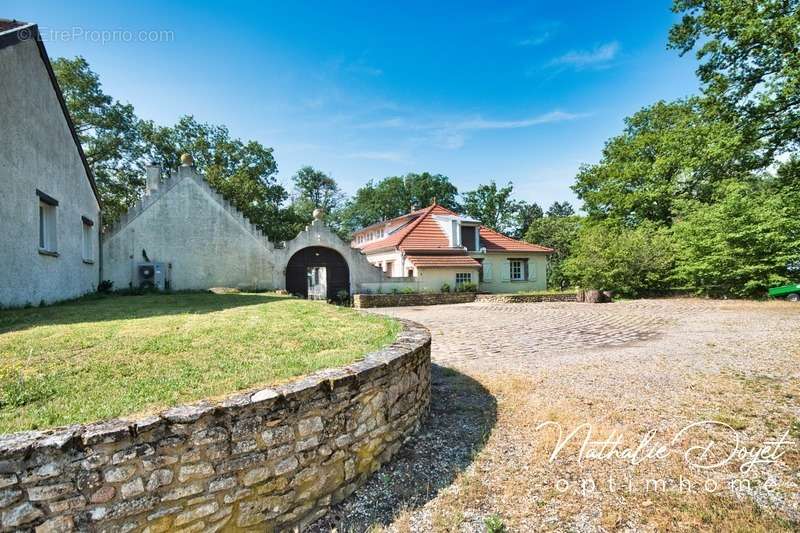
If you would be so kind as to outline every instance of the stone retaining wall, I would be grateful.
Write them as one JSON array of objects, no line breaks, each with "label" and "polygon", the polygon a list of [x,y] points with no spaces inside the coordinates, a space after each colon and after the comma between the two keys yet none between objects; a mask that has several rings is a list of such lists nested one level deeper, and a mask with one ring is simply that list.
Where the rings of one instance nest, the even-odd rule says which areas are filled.
[{"label": "stone retaining wall", "polygon": [[324,371],[279,387],[229,396],[219,402],[177,407],[146,418],[74,426],[51,431],[17,433],[0,437],[0,519],[3,531],[20,529],[44,532],[79,530],[114,531],[209,531],[243,528],[265,531],[301,528],[324,514],[330,506],[348,496],[399,449],[406,438],[417,429],[430,401],[430,334],[421,325],[403,321],[404,328],[394,344],[344,368]]},{"label": "stone retaining wall", "polygon": [[576,302],[576,293],[555,293],[549,294],[545,293],[543,294],[478,294],[475,301],[480,302],[503,303],[525,303],[548,302]]},{"label": "stone retaining wall", "polygon": [[476,294],[471,292],[462,292],[458,293],[419,293],[405,294],[401,293],[393,294],[355,294],[353,297],[353,306],[356,308],[370,308],[387,307],[410,306],[431,305],[465,303],[471,302],[475,300]]}]

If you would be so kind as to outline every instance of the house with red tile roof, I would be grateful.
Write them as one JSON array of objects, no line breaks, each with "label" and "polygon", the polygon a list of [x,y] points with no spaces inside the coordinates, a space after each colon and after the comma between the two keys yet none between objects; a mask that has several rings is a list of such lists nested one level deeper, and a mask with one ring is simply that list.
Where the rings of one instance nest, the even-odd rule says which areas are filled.
[{"label": "house with red tile roof", "polygon": [[415,281],[418,288],[438,292],[445,283],[453,289],[466,283],[476,284],[480,291],[502,293],[547,289],[546,272],[547,257],[553,249],[513,239],[482,225],[480,221],[456,213],[434,202],[431,206],[361,229],[354,233],[351,245],[365,254],[370,262],[381,268],[388,277]]}]

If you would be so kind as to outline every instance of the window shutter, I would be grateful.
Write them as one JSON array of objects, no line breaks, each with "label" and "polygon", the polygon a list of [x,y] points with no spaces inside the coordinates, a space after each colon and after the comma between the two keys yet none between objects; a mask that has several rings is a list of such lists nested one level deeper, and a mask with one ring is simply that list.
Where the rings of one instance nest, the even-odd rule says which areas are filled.
[{"label": "window shutter", "polygon": [[525,264],[529,264],[529,268],[528,266],[529,272],[529,280],[536,280],[536,266],[534,262],[529,262]]},{"label": "window shutter", "polygon": [[510,261],[506,260],[503,265],[502,280],[503,281],[510,281]]},{"label": "window shutter", "polygon": [[484,281],[492,281],[492,263],[484,261],[483,266],[483,275]]},{"label": "window shutter", "polygon": [[523,278],[525,281],[529,280],[529,261],[525,260],[526,261],[523,261],[524,274],[524,278]]}]

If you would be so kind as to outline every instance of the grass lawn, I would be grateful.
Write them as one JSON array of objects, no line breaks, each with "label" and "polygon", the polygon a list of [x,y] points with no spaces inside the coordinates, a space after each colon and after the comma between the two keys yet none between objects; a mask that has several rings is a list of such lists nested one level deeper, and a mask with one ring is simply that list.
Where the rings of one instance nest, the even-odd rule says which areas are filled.
[{"label": "grass lawn", "polygon": [[345,365],[393,341],[401,326],[385,317],[363,315],[346,308],[270,294],[240,294],[180,293],[171,295],[117,296],[81,300],[47,307],[0,311],[0,432],[37,429],[159,410],[165,407],[253,387],[272,384],[324,368]]}]

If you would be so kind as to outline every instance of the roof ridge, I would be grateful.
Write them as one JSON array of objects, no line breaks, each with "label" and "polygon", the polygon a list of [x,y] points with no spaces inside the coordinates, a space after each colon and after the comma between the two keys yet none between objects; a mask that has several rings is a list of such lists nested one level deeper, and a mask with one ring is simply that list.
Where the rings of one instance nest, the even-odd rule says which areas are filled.
[{"label": "roof ridge", "polygon": [[411,223],[405,233],[398,241],[395,246],[399,248],[403,242],[411,233],[423,220],[429,216],[432,211],[438,204],[434,202],[430,207],[425,210],[418,218]]}]

